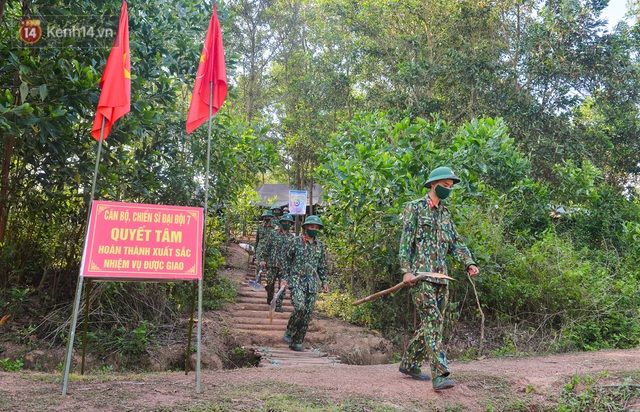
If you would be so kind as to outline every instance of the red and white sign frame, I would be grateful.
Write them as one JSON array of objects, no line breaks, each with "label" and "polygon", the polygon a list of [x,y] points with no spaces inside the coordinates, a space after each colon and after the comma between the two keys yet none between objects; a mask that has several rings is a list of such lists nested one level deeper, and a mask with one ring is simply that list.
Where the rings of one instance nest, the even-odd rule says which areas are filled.
[{"label": "red and white sign frame", "polygon": [[192,207],[140,204],[103,201],[93,201],[84,253],[81,275],[86,278],[108,279],[116,281],[129,280],[184,281],[201,279],[202,273],[203,209]]}]

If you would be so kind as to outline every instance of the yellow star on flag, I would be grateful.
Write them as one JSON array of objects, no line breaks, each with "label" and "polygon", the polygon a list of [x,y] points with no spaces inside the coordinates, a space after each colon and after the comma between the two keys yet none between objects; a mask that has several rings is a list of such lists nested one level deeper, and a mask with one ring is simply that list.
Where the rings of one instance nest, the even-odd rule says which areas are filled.
[{"label": "yellow star on flag", "polygon": [[126,51],[123,55],[123,59],[125,63],[124,72],[124,74],[125,78],[130,79],[131,77],[130,72],[126,67],[126,60],[127,54]]}]

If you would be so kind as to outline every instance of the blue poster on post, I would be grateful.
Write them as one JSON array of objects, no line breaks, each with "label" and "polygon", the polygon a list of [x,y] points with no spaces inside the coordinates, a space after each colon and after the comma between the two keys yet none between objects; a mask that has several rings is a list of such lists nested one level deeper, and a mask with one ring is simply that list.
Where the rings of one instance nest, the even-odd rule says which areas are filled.
[{"label": "blue poster on post", "polygon": [[295,215],[303,215],[306,213],[307,197],[307,191],[299,190],[289,190],[289,206],[290,214]]}]

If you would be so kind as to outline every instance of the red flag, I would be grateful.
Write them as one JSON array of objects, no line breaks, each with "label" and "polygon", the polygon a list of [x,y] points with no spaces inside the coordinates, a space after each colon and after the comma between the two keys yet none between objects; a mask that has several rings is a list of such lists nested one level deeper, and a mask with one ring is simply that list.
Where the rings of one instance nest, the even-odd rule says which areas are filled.
[{"label": "red flag", "polygon": [[226,97],[227,91],[227,80],[224,53],[221,30],[216,11],[216,6],[214,3],[214,9],[207,32],[201,56],[188,114],[186,126],[187,133],[191,133],[194,130],[209,118],[210,87],[213,86],[212,101],[212,114],[215,114],[221,107]]},{"label": "red flag", "polygon": [[107,138],[115,121],[130,111],[131,82],[130,73],[131,67],[129,45],[129,30],[128,25],[127,2],[123,1],[120,18],[118,32],[106,64],[104,72],[99,85],[102,90],[91,134],[96,140],[100,140],[100,134],[103,118],[106,119],[103,139]]}]

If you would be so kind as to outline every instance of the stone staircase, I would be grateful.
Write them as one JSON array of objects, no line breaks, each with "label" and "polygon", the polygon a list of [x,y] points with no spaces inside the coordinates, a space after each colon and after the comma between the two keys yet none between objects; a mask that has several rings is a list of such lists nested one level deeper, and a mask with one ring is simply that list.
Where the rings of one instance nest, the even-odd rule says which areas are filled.
[{"label": "stone staircase", "polygon": [[[249,261],[244,278],[239,287],[236,302],[230,309],[230,326],[233,334],[241,337],[243,342],[248,342],[248,346],[261,356],[260,366],[269,367],[339,365],[340,361],[337,357],[328,355],[313,347],[315,342],[323,341],[324,334],[317,322],[311,321],[304,343],[305,351],[301,352],[292,351],[282,340],[289,318],[293,310],[288,289],[283,306],[283,313],[274,312],[272,321],[269,317],[269,306],[266,302],[266,290],[257,291],[249,286],[249,281],[256,281],[256,265]],[[261,279],[261,284],[265,285],[266,279]]]}]

